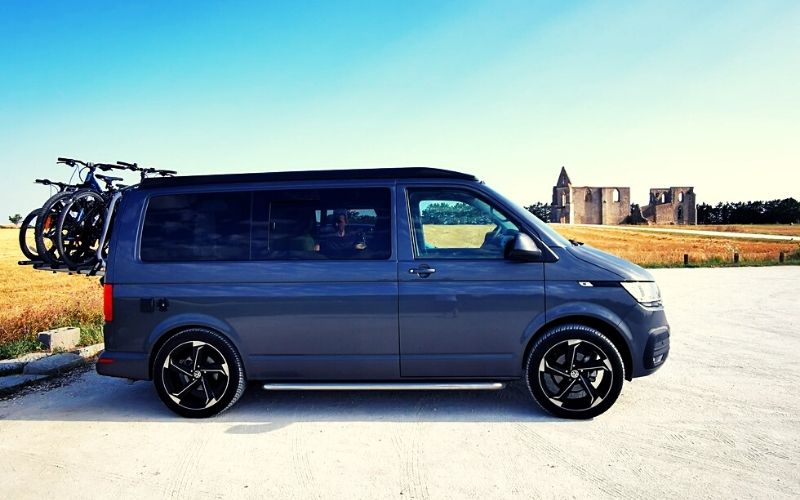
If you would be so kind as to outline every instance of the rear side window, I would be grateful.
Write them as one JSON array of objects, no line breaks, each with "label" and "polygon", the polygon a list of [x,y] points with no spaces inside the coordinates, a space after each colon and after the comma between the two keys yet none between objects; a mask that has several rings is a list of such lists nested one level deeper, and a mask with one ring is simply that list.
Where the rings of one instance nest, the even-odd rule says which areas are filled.
[{"label": "rear side window", "polygon": [[159,262],[215,261],[250,260],[250,239],[252,192],[227,192],[223,193],[199,193],[159,196],[150,199],[142,233],[141,256],[142,261]]},{"label": "rear side window", "polygon": [[149,200],[142,233],[140,254],[143,261],[158,262],[281,260],[348,260],[352,259],[383,260],[391,257],[391,194],[388,188],[274,190],[216,193],[201,193],[155,196]]},{"label": "rear side window", "polygon": [[382,260],[391,257],[391,222],[390,213],[391,201],[390,190],[385,188],[331,188],[256,192],[254,196],[252,256],[253,260],[280,260],[291,259],[314,260],[324,259],[345,260]]}]

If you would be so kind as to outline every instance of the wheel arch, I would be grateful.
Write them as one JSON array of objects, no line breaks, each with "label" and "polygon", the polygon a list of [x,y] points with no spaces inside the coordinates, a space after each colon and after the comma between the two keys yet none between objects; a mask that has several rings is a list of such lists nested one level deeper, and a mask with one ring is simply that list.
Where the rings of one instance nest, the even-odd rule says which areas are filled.
[{"label": "wheel arch", "polygon": [[209,330],[221,336],[227,340],[236,351],[241,359],[245,377],[247,372],[246,359],[243,352],[237,335],[233,334],[231,330],[224,325],[216,321],[192,321],[188,320],[176,322],[171,321],[167,324],[163,325],[155,330],[148,340],[149,347],[148,362],[148,379],[153,380],[153,371],[155,359],[160,349],[171,337],[181,332],[195,328]]},{"label": "wheel arch", "polygon": [[633,360],[629,343],[624,334],[620,329],[607,319],[594,316],[575,314],[573,315],[566,315],[550,321],[541,326],[528,340],[522,358],[522,366],[523,372],[529,353],[536,341],[548,331],[556,327],[566,324],[574,323],[584,325],[598,330],[612,342],[619,352],[622,358],[625,371],[625,379],[629,381],[633,379]]}]

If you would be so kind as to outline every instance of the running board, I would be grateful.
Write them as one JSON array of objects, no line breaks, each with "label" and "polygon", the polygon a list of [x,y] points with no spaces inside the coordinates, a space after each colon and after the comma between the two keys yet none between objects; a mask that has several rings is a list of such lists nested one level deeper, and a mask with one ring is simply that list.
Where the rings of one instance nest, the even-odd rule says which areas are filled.
[{"label": "running board", "polygon": [[463,382],[433,383],[390,383],[265,383],[262,389],[272,391],[317,391],[332,390],[336,391],[365,390],[385,391],[398,390],[499,390],[504,388],[506,384],[497,382],[489,383]]}]

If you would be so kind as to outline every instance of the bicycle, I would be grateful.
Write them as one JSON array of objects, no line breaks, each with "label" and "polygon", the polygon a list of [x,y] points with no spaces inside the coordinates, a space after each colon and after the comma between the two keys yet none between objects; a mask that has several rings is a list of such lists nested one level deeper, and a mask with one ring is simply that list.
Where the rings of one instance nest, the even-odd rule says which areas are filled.
[{"label": "bicycle", "polygon": [[58,223],[62,212],[67,203],[77,195],[88,192],[101,193],[103,190],[95,177],[95,170],[109,171],[122,168],[116,165],[93,163],[67,158],[59,157],[57,163],[67,165],[73,168],[79,168],[78,175],[80,180],[81,172],[86,171],[81,183],[75,186],[75,189],[59,193],[50,198],[43,206],[36,220],[35,231],[35,236],[37,255],[42,262],[53,267],[61,265],[63,260],[58,245]]},{"label": "bicycle", "polygon": [[[99,192],[89,190],[77,193],[67,201],[61,212],[58,223],[57,244],[61,259],[69,269],[77,269],[83,267],[92,267],[92,274],[104,266],[108,250],[109,235],[113,222],[114,210],[123,192],[136,186],[113,185],[119,178],[97,174],[93,176],[106,182],[106,189]],[[140,167],[135,163],[117,162],[116,168],[140,172],[141,181],[149,175],[174,176],[176,171]]]}]

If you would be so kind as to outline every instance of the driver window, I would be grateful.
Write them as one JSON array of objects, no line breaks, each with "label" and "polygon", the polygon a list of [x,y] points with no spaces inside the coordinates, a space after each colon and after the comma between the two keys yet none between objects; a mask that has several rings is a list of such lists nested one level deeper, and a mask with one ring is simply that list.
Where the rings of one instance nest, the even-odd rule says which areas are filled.
[{"label": "driver window", "polygon": [[505,213],[468,191],[448,189],[409,189],[408,194],[412,222],[415,253],[416,257],[430,259],[503,259],[505,246],[519,231],[518,226],[509,220]]}]

